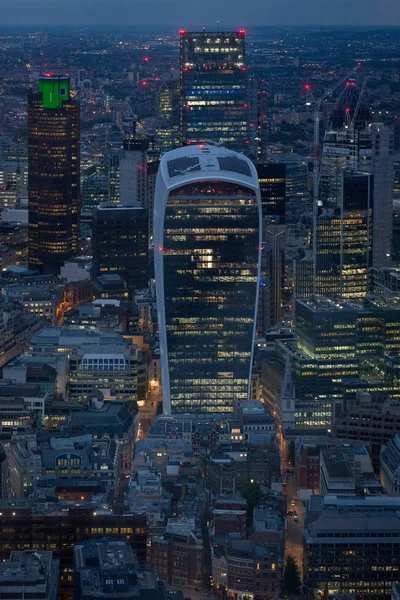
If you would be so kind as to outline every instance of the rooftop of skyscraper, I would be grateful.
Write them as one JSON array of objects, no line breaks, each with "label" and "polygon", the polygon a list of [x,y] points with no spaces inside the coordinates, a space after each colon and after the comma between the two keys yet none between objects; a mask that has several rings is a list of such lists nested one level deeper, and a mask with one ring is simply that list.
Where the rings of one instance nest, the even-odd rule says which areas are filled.
[{"label": "rooftop of skyscraper", "polygon": [[252,162],[243,155],[219,146],[208,143],[188,145],[171,151],[163,157],[160,167],[165,182],[167,182],[168,187],[175,185],[175,181],[171,181],[177,177],[190,181],[194,173],[198,176],[201,171],[201,177],[208,179],[215,178],[217,175],[219,179],[226,177],[231,180],[233,176],[240,183],[247,185],[251,184],[252,180],[258,182],[257,172]]}]

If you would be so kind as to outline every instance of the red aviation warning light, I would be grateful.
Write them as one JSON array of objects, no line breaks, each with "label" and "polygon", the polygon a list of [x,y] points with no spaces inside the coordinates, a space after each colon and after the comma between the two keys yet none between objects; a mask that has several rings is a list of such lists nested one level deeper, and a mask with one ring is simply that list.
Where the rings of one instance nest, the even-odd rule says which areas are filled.
[{"label": "red aviation warning light", "polygon": [[179,31],[180,35],[181,35],[185,34],[185,30],[184,29],[180,29]]},{"label": "red aviation warning light", "polygon": [[309,84],[305,84],[304,87],[305,90],[310,90],[310,85]]},{"label": "red aviation warning light", "polygon": [[238,33],[242,35],[246,34],[245,33],[245,29],[239,29]]}]

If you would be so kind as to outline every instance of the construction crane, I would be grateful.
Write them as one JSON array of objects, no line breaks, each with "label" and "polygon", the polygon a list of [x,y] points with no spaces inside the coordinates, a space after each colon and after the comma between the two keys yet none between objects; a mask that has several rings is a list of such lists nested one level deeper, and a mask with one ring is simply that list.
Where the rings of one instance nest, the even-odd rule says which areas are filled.
[{"label": "construction crane", "polygon": [[306,106],[314,106],[314,130],[313,153],[313,247],[314,259],[313,263],[314,277],[314,291],[315,293],[316,271],[316,262],[315,258],[316,244],[316,224],[319,202],[319,188],[320,150],[320,113],[322,104],[335,90],[352,76],[360,67],[362,63],[358,63],[355,67],[348,72],[345,76],[340,79],[321,96],[316,100],[313,94],[310,85],[306,84],[304,87],[307,93]]}]

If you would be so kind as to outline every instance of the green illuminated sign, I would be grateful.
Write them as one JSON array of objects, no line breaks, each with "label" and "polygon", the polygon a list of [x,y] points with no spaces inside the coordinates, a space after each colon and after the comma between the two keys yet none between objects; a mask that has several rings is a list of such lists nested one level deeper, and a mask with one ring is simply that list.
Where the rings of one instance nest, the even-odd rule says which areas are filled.
[{"label": "green illuminated sign", "polygon": [[43,108],[61,108],[63,102],[70,99],[70,81],[68,77],[42,77],[39,81],[39,91],[42,95]]}]

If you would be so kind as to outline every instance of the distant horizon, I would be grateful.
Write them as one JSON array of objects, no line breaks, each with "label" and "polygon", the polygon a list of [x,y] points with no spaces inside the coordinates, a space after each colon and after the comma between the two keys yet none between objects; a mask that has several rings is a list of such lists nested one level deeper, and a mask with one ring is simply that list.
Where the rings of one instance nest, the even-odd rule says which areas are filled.
[{"label": "distant horizon", "polygon": [[[62,25],[53,23],[16,23],[0,24],[0,32],[9,29],[25,29],[36,28],[58,30],[69,29],[87,29],[111,31],[117,29],[127,29],[171,32],[178,31],[184,27],[180,25],[131,24],[122,23],[108,24],[71,23]],[[363,25],[337,24],[331,25],[303,24],[289,25],[285,24],[263,25],[245,25],[244,28],[249,31],[269,29],[280,29],[295,30],[302,29],[325,30],[383,30],[388,29],[393,30],[400,29],[400,24],[394,25]],[[243,26],[238,24],[219,26],[215,23],[206,25],[202,24],[196,27],[186,26],[188,31],[200,31],[204,28],[208,31],[235,31]]]},{"label": "distant horizon", "polygon": [[0,27],[11,26],[60,27],[64,26],[81,27],[119,27],[168,29],[172,28],[200,28],[204,25],[215,26],[218,20],[221,24],[221,30],[228,29],[228,22],[235,23],[238,28],[272,27],[283,28],[301,27],[346,28],[350,27],[371,28],[387,28],[400,27],[400,2],[396,0],[330,0],[249,0],[204,0],[197,2],[186,0],[99,0],[94,3],[86,0],[0,0],[0,10],[3,18]]}]

